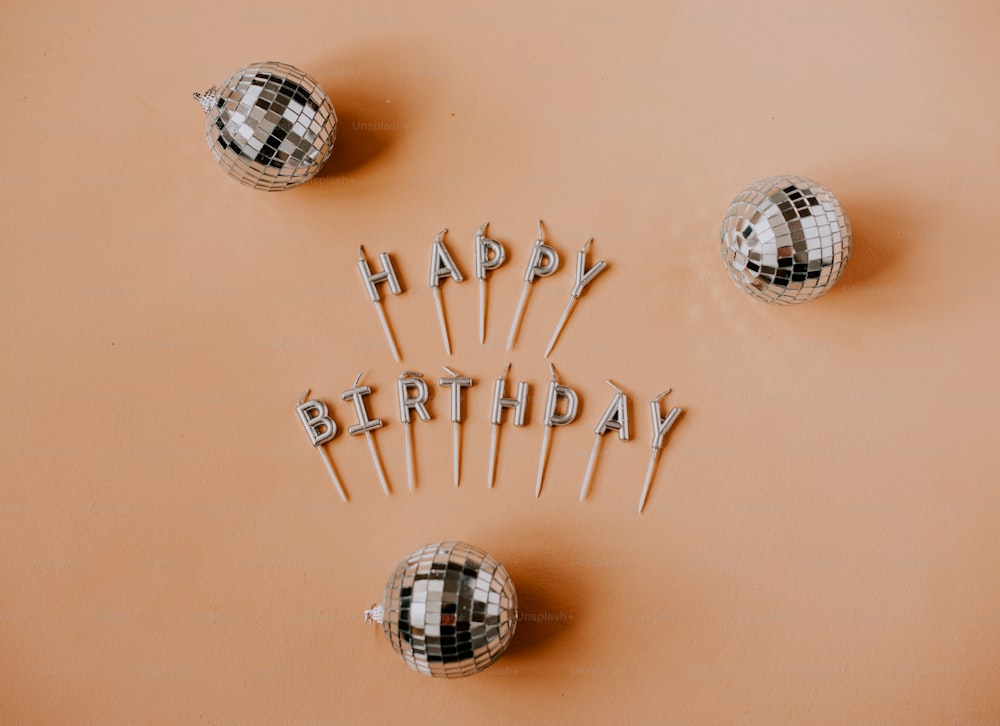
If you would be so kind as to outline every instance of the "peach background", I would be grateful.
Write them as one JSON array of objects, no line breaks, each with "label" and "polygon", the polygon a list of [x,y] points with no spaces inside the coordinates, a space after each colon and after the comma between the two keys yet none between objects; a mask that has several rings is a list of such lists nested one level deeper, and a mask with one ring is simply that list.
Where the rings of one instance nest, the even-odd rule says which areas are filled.
[{"label": "peach background", "polygon": [[[0,251],[2,481],[0,495],[0,724],[289,723],[997,723],[1000,718],[1000,497],[998,493],[996,204],[1000,180],[1000,14],[995,3],[872,2],[472,3],[20,2],[7,4],[0,71],[4,227]],[[452,683],[411,673],[360,615],[378,597],[395,561],[417,546],[452,537],[474,542],[509,566],[525,615],[509,652],[488,674]],[[838,288],[816,303],[783,310],[743,297],[725,276],[715,238],[728,201],[752,180],[782,171],[815,177],[838,193],[855,227],[855,255]],[[203,138],[203,116],[191,97],[252,60],[290,61],[320,79],[342,118],[334,157],[318,181],[271,196],[236,185],[215,167]],[[420,487],[407,493],[392,360],[353,266],[357,244],[392,252],[408,291],[386,303],[409,367],[436,378],[445,362],[478,380],[468,400],[463,486],[452,487],[447,399],[436,387],[432,423],[415,425]],[[362,369],[376,390],[370,407],[388,423],[377,435],[395,491],[388,500],[378,489],[364,442],[342,432],[328,447],[353,499],[342,505],[293,413],[306,387],[330,403],[342,429],[354,419],[339,395]],[[546,369],[542,352],[571,286],[573,256],[588,235],[611,266],[583,298],[552,360],[584,400],[577,424],[556,431],[545,491],[532,497]],[[444,286],[456,354],[445,360],[425,279],[430,244],[440,227],[466,276],[472,278],[471,236],[484,220],[510,250],[510,263],[492,276],[487,346],[476,343],[474,281]],[[485,489],[490,384],[508,360],[536,394],[526,428],[503,430],[497,488]],[[516,351],[502,350],[538,216],[566,265],[534,288]],[[590,501],[576,502],[596,419],[609,399],[608,377],[631,394],[634,440],[605,439]],[[667,385],[685,413],[669,439],[645,515],[634,513],[649,452],[648,400]]]}]

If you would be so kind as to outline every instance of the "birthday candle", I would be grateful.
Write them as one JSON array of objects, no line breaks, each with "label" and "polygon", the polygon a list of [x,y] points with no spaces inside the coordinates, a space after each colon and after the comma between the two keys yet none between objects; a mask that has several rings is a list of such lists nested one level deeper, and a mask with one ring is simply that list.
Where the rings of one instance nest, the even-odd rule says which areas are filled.
[{"label": "birthday candle", "polygon": [[439,385],[451,388],[451,396],[450,417],[453,424],[453,475],[455,487],[459,487],[460,475],[461,453],[462,392],[462,388],[474,385],[472,378],[461,376],[445,366],[444,371],[449,373],[451,377],[443,377],[439,379]]},{"label": "birthday candle", "polygon": [[443,236],[448,231],[445,227],[437,236],[432,245],[429,284],[433,292],[446,355],[451,356],[451,346],[440,285],[443,278],[451,277],[455,282],[460,282],[464,279],[443,241]]},{"label": "birthday candle", "polygon": [[570,298],[543,356],[548,357],[553,349],[568,319],[584,289],[588,285],[607,267],[607,262],[599,261],[591,268],[587,270],[586,263],[587,252],[594,238],[590,238],[585,244],[582,250],[578,252],[574,286],[570,293]]},{"label": "birthday candle", "polygon": [[559,266],[559,255],[555,249],[544,243],[544,236],[541,220],[538,220],[538,236],[533,245],[524,277],[524,282],[519,300],[517,305],[506,345],[507,350],[511,350],[515,342],[521,321],[526,305],[530,288],[536,278],[549,276],[556,272]]},{"label": "birthday candle", "polygon": [[359,254],[358,265],[365,287],[370,299],[375,305],[382,327],[390,346],[393,356],[397,362],[401,361],[401,356],[395,339],[381,301],[378,285],[385,282],[394,296],[402,293],[402,289],[388,253],[380,253],[379,259],[383,268],[381,272],[373,273],[365,256],[363,246],[359,246]]},{"label": "birthday candle", "polygon": [[324,448],[324,444],[334,438],[338,430],[336,423],[330,415],[325,403],[316,399],[305,400],[309,393],[308,389],[299,400],[296,410],[300,420],[305,428],[311,443],[319,452],[329,475],[339,495],[344,502],[348,502],[348,497],[334,468],[328,453]]},{"label": "birthday candle", "polygon": [[506,375],[512,365],[508,363],[503,373],[495,382],[491,416],[492,429],[489,461],[488,482],[488,487],[492,488],[494,484],[499,440],[500,426],[502,422],[504,408],[514,408],[514,425],[519,427],[524,425],[529,387],[527,382],[522,381],[518,384],[516,397],[506,397]]},{"label": "birthday candle", "polygon": [[641,514],[645,506],[659,455],[664,443],[664,439],[678,417],[682,413],[682,409],[675,407],[664,417],[660,416],[661,406],[660,402],[670,391],[669,387],[650,402],[650,407],[654,430],[651,444],[652,450],[637,511]]},{"label": "birthday candle", "polygon": [[611,430],[617,430],[620,440],[627,441],[630,437],[627,397],[624,392],[609,380],[607,382],[616,392],[595,428],[595,437],[584,479],[580,494],[580,502],[584,501],[589,491],[596,464],[600,443],[604,434]]},{"label": "birthday candle", "polygon": [[[544,432],[535,490],[536,497],[540,496],[545,471],[550,449],[552,429],[556,426],[566,425],[574,421],[577,415],[579,402],[577,393],[569,387],[558,383],[557,375],[554,367],[550,362],[551,378],[548,388],[544,419]],[[561,413],[556,413],[560,400],[566,400],[565,410]]]},{"label": "birthday candle", "polygon": [[350,435],[365,434],[373,464],[385,495],[390,495],[390,487],[372,432],[380,428],[384,425],[381,419],[369,419],[364,398],[372,393],[372,389],[367,386],[358,386],[363,373],[359,372],[353,388],[342,392],[342,400],[353,400],[358,421],[356,425],[349,427],[348,431]]},{"label": "birthday candle", "polygon": [[487,238],[485,235],[489,222],[485,222],[476,234],[474,239],[475,255],[475,268],[476,276],[479,281],[479,341],[481,345],[485,343],[486,313],[486,273],[496,269],[504,263],[506,258],[506,252],[504,246],[496,240]]},{"label": "birthday candle", "polygon": [[421,420],[428,421],[431,417],[425,405],[429,396],[428,384],[422,379],[422,374],[404,370],[397,381],[397,389],[400,419],[404,429],[407,466],[408,486],[411,491],[415,488],[416,482],[415,461],[411,423],[411,412],[415,411]]}]

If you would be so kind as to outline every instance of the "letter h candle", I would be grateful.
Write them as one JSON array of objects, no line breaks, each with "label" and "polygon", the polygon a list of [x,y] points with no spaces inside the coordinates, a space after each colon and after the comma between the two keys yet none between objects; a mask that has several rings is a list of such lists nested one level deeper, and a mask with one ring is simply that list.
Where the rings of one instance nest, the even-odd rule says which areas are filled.
[{"label": "letter h candle", "polygon": [[524,425],[529,387],[527,382],[523,381],[518,383],[516,397],[506,397],[506,375],[512,365],[508,363],[503,373],[495,382],[491,416],[492,432],[489,460],[488,487],[492,488],[494,484],[499,440],[499,431],[503,418],[503,410],[507,408],[514,408],[514,425],[520,427]]}]

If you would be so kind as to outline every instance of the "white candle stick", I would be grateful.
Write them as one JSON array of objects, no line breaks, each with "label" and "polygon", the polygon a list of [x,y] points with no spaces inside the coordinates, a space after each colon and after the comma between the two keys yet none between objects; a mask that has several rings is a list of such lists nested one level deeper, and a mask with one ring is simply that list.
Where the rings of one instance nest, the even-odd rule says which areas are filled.
[{"label": "white candle stick", "polygon": [[589,271],[586,266],[586,257],[593,238],[590,238],[585,244],[582,250],[578,252],[574,286],[570,293],[570,299],[558,323],[545,352],[544,357],[548,357],[553,349],[577,302],[584,289],[588,285],[607,267],[607,263],[599,260]]},{"label": "white candle stick", "polygon": [[407,467],[408,487],[411,491],[415,489],[416,483],[416,475],[411,412],[415,411],[420,419],[427,422],[431,417],[425,405],[429,397],[429,392],[427,384],[423,379],[421,373],[404,371],[397,381],[397,389],[400,419],[404,429],[405,446]]},{"label": "white candle stick", "polygon": [[481,278],[478,285],[479,289],[479,340],[481,346],[485,343],[486,315],[486,282],[485,278]]},{"label": "white candle stick", "polygon": [[551,444],[551,437],[552,427],[545,425],[543,436],[540,458],[536,480],[535,495],[537,499],[541,492],[543,481]]},{"label": "white candle stick", "polygon": [[396,362],[401,362],[402,358],[386,314],[381,301],[377,301],[375,305],[379,320],[390,347],[393,357]]},{"label": "white candle stick", "polygon": [[457,421],[453,423],[453,479],[455,487],[458,487],[460,482],[461,442],[461,424]]},{"label": "white candle stick", "polygon": [[496,464],[499,440],[499,424],[492,424],[491,440],[488,467],[488,478],[487,482],[488,488],[493,489],[495,481]]},{"label": "white candle stick", "polygon": [[297,413],[309,437],[312,444],[318,451],[323,461],[325,467],[340,497],[344,502],[348,502],[348,497],[324,445],[336,435],[338,429],[336,423],[330,415],[326,404],[317,400],[305,400],[309,393],[308,389],[298,401]]},{"label": "white candle stick", "polygon": [[583,502],[589,493],[590,489],[599,449],[602,438],[601,434],[596,434],[594,440],[579,497],[579,501]]},{"label": "white candle stick", "polygon": [[[551,379],[549,385],[543,422],[545,426],[535,489],[535,496],[539,498],[547,464],[551,443],[551,434],[553,427],[570,424],[577,416],[579,399],[576,392],[567,386],[559,384],[554,366],[550,362]],[[563,413],[556,413],[560,399],[566,401],[566,407]]]},{"label": "white candle stick", "polygon": [[444,370],[450,374],[451,378],[440,378],[439,385],[451,388],[451,399],[450,414],[453,425],[453,474],[455,487],[459,486],[460,478],[461,446],[462,396],[462,388],[473,386],[473,379],[459,375],[447,367],[443,366]]},{"label": "white candle stick", "polygon": [[416,481],[415,461],[413,451],[413,433],[411,425],[409,423],[404,424],[405,440],[405,450],[407,469],[408,490],[412,491],[415,489]]},{"label": "white candle stick", "polygon": [[642,513],[646,503],[659,456],[662,449],[665,437],[683,410],[674,406],[663,419],[660,415],[661,406],[660,402],[671,390],[668,388],[651,401],[650,407],[654,430],[651,444],[652,450],[638,507],[638,513]]},{"label": "white candle stick", "polygon": [[372,390],[369,386],[358,386],[363,373],[359,372],[353,388],[341,393],[343,401],[353,400],[358,421],[356,425],[349,427],[348,431],[349,435],[365,434],[374,467],[384,493],[389,496],[391,490],[372,432],[384,425],[381,419],[369,419],[364,401],[364,397],[371,394]]},{"label": "white candle stick", "polygon": [[659,455],[661,449],[657,448],[653,448],[650,456],[637,511],[641,514],[643,512],[648,496]]},{"label": "white candle stick", "polygon": [[506,397],[506,375],[512,365],[508,363],[500,377],[495,382],[491,416],[492,429],[490,451],[488,477],[488,488],[493,488],[495,480],[497,455],[498,451],[500,426],[502,422],[504,408],[514,408],[514,425],[519,427],[524,425],[527,404],[528,390],[528,384],[523,381],[519,382],[516,397]]},{"label": "white candle stick", "polygon": [[482,346],[485,341],[486,319],[487,302],[486,273],[497,268],[504,263],[506,256],[505,249],[501,243],[485,236],[489,222],[485,222],[476,234],[474,242],[476,266],[476,276],[479,281],[479,341]]},{"label": "white candle stick", "polygon": [[359,254],[358,265],[366,291],[370,299],[375,305],[379,319],[393,355],[397,362],[401,361],[401,355],[387,317],[383,308],[378,285],[385,282],[394,296],[402,293],[402,289],[388,253],[380,253],[379,258],[383,268],[381,272],[373,273],[365,256],[363,245],[359,245]]},{"label": "white candle stick", "polygon": [[625,392],[609,380],[605,382],[617,391],[594,429],[595,437],[580,493],[580,502],[584,501],[588,495],[596,466],[598,453],[602,436],[610,430],[616,430],[621,440],[625,441],[630,439],[630,432],[627,399]]},{"label": "white candle stick", "polygon": [[434,287],[433,292],[439,323],[446,354],[446,356],[451,356],[451,346],[445,314],[441,291],[440,287]]},{"label": "white candle stick", "polygon": [[429,284],[433,292],[446,355],[451,356],[451,345],[440,286],[442,279],[450,277],[458,283],[464,279],[443,241],[443,236],[448,232],[446,228],[440,231],[432,244]]},{"label": "white candle stick", "polygon": [[507,350],[511,350],[516,340],[523,314],[526,306],[530,288],[536,277],[545,277],[553,274],[559,268],[559,255],[555,249],[544,243],[544,234],[541,220],[538,220],[538,237],[534,242],[524,276],[524,283],[509,333],[506,346]]},{"label": "white candle stick", "polygon": [[549,356],[557,341],[577,302],[578,298],[571,296],[558,322],[555,330],[547,346],[543,356],[545,359]]},{"label": "white candle stick", "polygon": [[516,307],[511,327],[506,343],[506,350],[512,350],[519,328],[531,287],[531,282],[525,281]]},{"label": "white candle stick", "polygon": [[340,480],[335,470],[329,455],[324,446],[318,446],[317,449],[328,473],[342,501],[348,502],[348,497]]},{"label": "white candle stick", "polygon": [[366,430],[365,434],[371,457],[383,492],[388,496],[391,492],[390,486],[387,477],[373,434]]}]

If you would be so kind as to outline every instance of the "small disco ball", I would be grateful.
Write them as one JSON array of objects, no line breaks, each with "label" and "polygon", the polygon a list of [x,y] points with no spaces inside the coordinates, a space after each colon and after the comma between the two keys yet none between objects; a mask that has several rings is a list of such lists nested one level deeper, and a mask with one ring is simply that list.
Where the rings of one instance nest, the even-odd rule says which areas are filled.
[{"label": "small disco ball", "polygon": [[298,185],[314,177],[331,154],[336,137],[337,117],[330,99],[314,79],[291,65],[275,62],[254,63],[237,71],[218,87],[213,87],[204,93],[192,94],[206,112],[206,135],[209,147],[219,164],[229,176],[251,187],[268,191],[281,191]]},{"label": "small disco ball", "polygon": [[440,542],[425,546],[411,553],[399,563],[388,579],[381,603],[365,613],[366,620],[381,623],[384,634],[392,647],[411,668],[426,675],[451,678],[474,674],[493,664],[505,650],[514,633],[517,621],[517,600],[515,588],[505,568],[487,553],[471,545],[459,542]]},{"label": "small disco ball", "polygon": [[721,251],[732,280],[747,293],[766,301],[778,304],[795,304],[809,301],[825,293],[840,277],[850,255],[851,243],[850,224],[838,200],[828,188],[821,184],[799,176],[772,176],[752,184],[732,201],[724,217],[721,233]]}]

